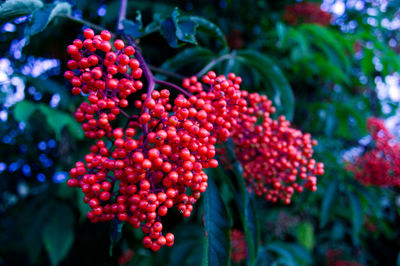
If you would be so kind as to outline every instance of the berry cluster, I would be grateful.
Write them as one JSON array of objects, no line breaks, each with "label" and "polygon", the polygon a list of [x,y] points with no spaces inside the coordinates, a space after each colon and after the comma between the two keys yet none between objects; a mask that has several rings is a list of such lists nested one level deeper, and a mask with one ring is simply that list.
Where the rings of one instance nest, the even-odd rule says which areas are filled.
[{"label": "berry cluster", "polygon": [[278,120],[274,120],[269,116],[276,111],[269,99],[263,95],[261,96],[257,93],[251,93],[244,92],[243,97],[248,102],[248,106],[245,112],[240,113],[232,138],[234,142],[236,155],[243,167],[244,177],[257,196],[264,196],[266,200],[275,202],[280,198],[285,204],[289,204],[292,196],[295,191],[302,192],[304,187],[314,191],[318,188],[316,187],[317,180],[316,175],[321,175],[325,172],[323,164],[312,159],[313,150],[311,146],[316,145],[316,141],[311,139],[310,134],[304,134],[299,130],[292,128],[284,116],[280,116]]},{"label": "berry cluster", "polygon": [[[107,137],[111,145],[107,145],[105,141],[99,140],[91,148],[84,162],[78,162],[70,172],[71,178],[68,182],[68,186],[81,188],[85,195],[84,201],[93,209],[86,215],[93,222],[117,219],[128,222],[148,235],[143,240],[145,246],[156,251],[163,245],[172,246],[175,237],[170,233],[162,234],[163,227],[160,217],[165,216],[172,206],[177,205],[179,211],[186,217],[190,216],[193,205],[207,186],[207,177],[202,169],[210,166],[217,167],[217,162],[212,159],[215,152],[212,144],[208,143],[208,131],[195,125],[194,120],[201,121],[203,111],[194,118],[187,108],[191,104],[182,96],[176,97],[173,108],[169,101],[170,92],[164,89],[160,92],[155,90],[151,92],[150,97],[145,94],[135,102],[135,107],[141,108],[141,114],[130,116],[125,128],[113,128],[110,124],[128,103],[126,97],[142,88],[142,82],[135,80],[141,77],[142,71],[138,60],[132,57],[136,50],[131,46],[125,47],[124,41],[118,40],[114,41],[114,51],[110,42],[110,33],[105,31],[95,36],[92,30],[88,29],[84,33],[85,41],[76,40],[66,49],[73,59],[68,62],[70,70],[65,73],[65,77],[71,81],[73,94],[89,93],[88,102],[83,102],[76,112],[76,120],[83,123],[86,137],[98,139]],[[185,189],[190,187],[190,193]],[[197,154],[192,153],[198,149]]]},{"label": "berry cluster", "polygon": [[139,79],[142,75],[143,71],[140,67],[139,61],[133,57],[135,50],[133,46],[126,46],[122,40],[115,40],[112,45],[110,41],[111,35],[108,31],[104,31],[99,35],[95,35],[93,30],[87,28],[83,34],[85,39],[83,42],[79,39],[75,39],[72,44],[67,47],[67,51],[71,58],[67,63],[69,70],[64,73],[64,77],[73,85],[72,92],[75,96],[83,93],[88,94],[89,103],[83,102],[76,112],[75,116],[77,121],[83,123],[82,127],[85,132],[86,137],[94,139],[100,139],[104,137],[111,137],[112,133],[112,128],[110,124],[120,112],[120,108],[124,108],[128,106],[127,97],[138,90],[142,89],[143,85]]},{"label": "berry cluster", "polygon": [[379,186],[383,187],[392,186],[400,186],[400,145],[386,127],[383,120],[373,117],[372,117],[367,120],[367,129],[371,135],[375,143],[375,147],[361,155],[360,157],[356,158],[354,162],[347,165],[346,169],[354,173],[355,178],[361,183],[365,185]]},{"label": "berry cluster", "polygon": [[236,263],[240,263],[247,258],[247,245],[245,237],[243,232],[239,230],[235,229],[232,229],[230,237],[231,245],[231,258],[232,262]]},{"label": "berry cluster", "polygon": [[284,21],[285,21],[291,25],[296,25],[300,23],[312,23],[319,24],[323,26],[329,25],[332,17],[330,13],[321,10],[319,3],[305,2],[299,2],[301,3],[296,3],[292,5],[286,5],[283,16]]},{"label": "berry cluster", "polygon": [[364,265],[356,261],[348,259],[346,259],[347,255],[342,249],[328,249],[325,254],[326,258],[326,265],[329,266],[362,266]]},{"label": "berry cluster", "polygon": [[[271,102],[266,96],[248,92],[240,89],[241,78],[230,72],[227,78],[223,75],[216,77],[215,73],[211,71],[202,78],[204,86],[194,77],[184,80],[183,87],[205,99],[216,96],[221,99],[215,100],[211,104],[214,108],[210,110],[212,115],[218,113],[216,124],[221,125],[214,128],[218,140],[225,141],[230,135],[234,141],[236,155],[244,170],[243,177],[258,196],[264,195],[267,200],[274,202],[280,199],[289,204],[294,191],[303,192],[303,186],[315,192],[317,181],[316,176],[324,173],[323,163],[317,163],[312,157],[313,152],[312,145],[316,145],[316,141],[311,139],[310,134],[304,134],[300,131],[290,127],[290,123],[282,115],[278,120],[274,120],[269,116],[276,111]],[[214,120],[214,116],[209,115],[208,119]],[[223,112],[219,111],[220,106],[224,107]],[[304,181],[297,181],[297,175]],[[202,88],[208,88],[208,93]]]},{"label": "berry cluster", "polygon": [[125,265],[129,263],[133,259],[135,255],[135,251],[131,249],[127,249],[126,251],[125,249],[119,257],[118,260],[118,265]]},{"label": "berry cluster", "polygon": [[[116,40],[111,44],[111,35],[107,30],[96,36],[91,28],[83,32],[84,41],[77,39],[66,50],[71,56],[65,76],[73,86],[72,93],[77,95],[83,93],[88,96],[88,102],[82,102],[75,115],[77,121],[81,122],[86,138],[97,139],[83,162],[77,162],[70,172],[69,186],[79,188],[85,193],[84,201],[93,209],[86,216],[93,222],[103,222],[113,220],[130,223],[134,228],[141,228],[146,235],[143,240],[144,246],[157,252],[163,245],[170,246],[174,243],[173,233],[163,233],[162,219],[174,205],[184,217],[190,217],[193,205],[206,190],[208,177],[203,170],[210,167],[215,168],[219,163],[214,159],[217,144],[224,142],[231,136],[234,140],[236,153],[245,170],[244,176],[258,196],[264,194],[266,199],[275,201],[279,198],[289,203],[294,190],[301,191],[303,187],[295,182],[298,172],[301,179],[305,179],[305,186],[313,190],[317,189],[315,175],[323,173],[323,165],[312,160],[311,137],[289,127],[290,123],[281,117],[278,122],[268,117],[275,111],[267,97],[240,90],[241,78],[232,73],[226,76],[209,72],[199,81],[195,76],[183,79],[182,88],[173,84],[154,79],[139,51],[132,46],[126,46],[122,40]],[[134,104],[134,115],[129,115],[121,109],[128,107],[129,95]],[[136,93],[144,87],[140,79],[143,73],[147,80],[147,92],[142,94]],[[167,89],[155,89],[155,83],[179,90],[178,96]],[[116,121],[122,115],[127,118],[125,127],[118,127]],[[256,124],[260,118],[264,119],[261,125]]]}]

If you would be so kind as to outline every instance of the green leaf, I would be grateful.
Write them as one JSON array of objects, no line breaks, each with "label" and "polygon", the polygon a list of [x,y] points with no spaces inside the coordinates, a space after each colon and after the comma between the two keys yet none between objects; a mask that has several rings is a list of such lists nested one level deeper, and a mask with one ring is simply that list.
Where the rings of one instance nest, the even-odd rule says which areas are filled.
[{"label": "green leaf", "polygon": [[196,31],[196,26],[197,26],[194,22],[190,21],[182,21],[180,16],[179,11],[176,7],[172,13],[170,17],[164,20],[161,26],[161,33],[166,39],[169,45],[174,48],[177,48],[183,45],[180,41],[192,44],[198,44],[195,37]]},{"label": "green leaf", "polygon": [[196,26],[197,31],[201,31],[209,35],[214,37],[219,40],[224,48],[227,48],[228,46],[225,36],[219,27],[210,21],[204,18],[196,16],[185,16],[187,17],[182,17],[182,21],[189,21],[195,24],[197,27]]},{"label": "green leaf", "polygon": [[197,42],[195,38],[197,24],[191,21],[186,21],[182,22],[180,21],[180,17],[179,10],[175,9],[172,14],[172,19],[174,23],[176,29],[175,32],[177,38],[181,41],[193,44],[197,44]]},{"label": "green leaf", "polygon": [[375,67],[373,63],[373,59],[374,55],[373,51],[369,49],[363,49],[363,56],[361,60],[361,68],[363,72],[367,77],[371,77],[372,74],[375,69]]},{"label": "green leaf", "polygon": [[161,33],[167,41],[170,46],[174,48],[178,48],[180,46],[178,43],[178,39],[176,36],[176,30],[174,22],[172,18],[165,19],[161,26]]},{"label": "green leaf", "polygon": [[299,224],[296,229],[296,235],[299,243],[304,246],[307,250],[311,251],[314,247],[314,241],[315,243],[314,236],[314,229],[311,223],[307,222],[303,222]]},{"label": "green leaf", "polygon": [[78,208],[80,212],[80,216],[79,221],[80,223],[84,222],[87,216],[87,213],[92,210],[88,204],[84,202],[84,199],[85,195],[83,192],[79,191],[78,192],[77,194],[76,192]]},{"label": "green leaf", "polygon": [[236,198],[240,213],[246,239],[247,246],[248,250],[248,260],[250,265],[254,265],[254,261],[257,253],[259,238],[259,231],[254,204],[247,190],[247,187],[245,183],[242,175],[243,171],[241,166],[237,161],[233,165],[235,175],[237,179],[239,185],[239,189],[241,196]]},{"label": "green leaf", "polygon": [[192,23],[194,22],[186,21],[188,22],[177,23],[176,30],[176,35],[178,39],[184,42],[190,43],[193,44],[197,44],[197,42],[195,36],[196,24]]},{"label": "green leaf", "polygon": [[327,28],[314,24],[302,24],[299,28],[303,33],[306,37],[311,38],[310,44],[311,43],[321,49],[330,59],[333,62],[339,63],[347,73],[350,71],[350,65],[351,67],[349,56],[346,52],[350,53],[352,51],[348,51],[345,44],[347,40],[338,35],[335,35],[333,31]]},{"label": "green leaf", "polygon": [[141,12],[139,11],[137,11],[136,21],[133,21],[126,19],[121,22],[124,28],[124,32],[129,35],[135,38],[139,38],[143,36],[144,34],[142,20]]},{"label": "green leaf", "polygon": [[243,177],[243,171],[242,167],[235,157],[234,145],[232,139],[228,139],[224,146],[229,157],[229,159],[233,168],[232,172],[236,180],[240,194],[235,197],[237,205],[239,210],[240,216],[243,226],[246,239],[248,254],[248,261],[250,265],[254,265],[258,249],[259,237],[260,236],[258,220],[257,221],[255,206],[254,201],[248,192],[246,184]]},{"label": "green leaf", "polygon": [[57,139],[59,140],[61,137],[62,128],[67,127],[71,135],[78,139],[82,139],[84,136],[83,130],[81,128],[80,124],[75,120],[71,114],[51,108],[47,105],[43,103],[40,104],[28,101],[21,101],[15,105],[14,110],[14,115],[16,120],[22,122],[27,122],[31,116],[35,111],[41,112],[45,117],[48,125],[55,133]]},{"label": "green leaf", "polygon": [[259,73],[261,77],[264,81],[265,86],[273,90],[275,94],[273,98],[276,107],[285,115],[288,120],[292,119],[294,112],[294,95],[290,85],[288,81],[278,66],[270,58],[263,54],[259,52],[252,50],[241,50],[237,52],[237,56],[238,60],[252,68]]},{"label": "green leaf", "polygon": [[224,265],[228,265],[230,258],[230,234],[231,222],[225,205],[220,196],[220,194],[213,180],[209,179],[208,187],[204,196],[204,210],[205,232],[206,235],[204,245],[205,253],[203,257],[202,265],[211,265],[215,266]]},{"label": "green leaf", "polygon": [[364,222],[364,212],[360,201],[356,196],[356,195],[349,191],[347,194],[348,196],[351,208],[352,219],[353,233],[353,241],[355,242],[356,246],[359,242],[358,236],[360,232]]},{"label": "green leaf", "polygon": [[204,232],[201,226],[191,223],[180,224],[178,231],[177,229],[175,233],[174,231],[175,239],[174,247],[171,249],[169,259],[169,265],[199,265],[202,259],[202,245]]},{"label": "green leaf", "polygon": [[358,188],[357,192],[360,199],[364,199],[364,201],[366,201],[370,210],[375,217],[380,218],[383,216],[382,210],[378,204],[375,203],[379,202],[379,200],[377,196],[378,195],[373,194],[371,190],[366,187],[362,186],[364,187]]},{"label": "green leaf", "polygon": [[312,261],[312,257],[309,251],[305,249],[301,246],[296,244],[288,244],[286,248],[290,251],[295,258],[300,264],[301,265],[313,265]]},{"label": "green leaf", "polygon": [[58,265],[68,253],[68,252],[72,245],[74,238],[73,222],[74,220],[73,214],[71,210],[67,205],[63,204],[59,204],[54,210],[51,215],[49,221],[44,226],[42,234],[43,241],[46,249],[49,255],[52,265]]},{"label": "green leaf", "polygon": [[396,264],[398,266],[400,266],[400,252],[399,252],[397,257]]},{"label": "green leaf", "polygon": [[67,184],[67,182],[63,182],[58,185],[58,190],[57,188],[58,194],[58,196],[62,199],[68,200],[73,199],[75,199],[75,195],[77,191],[76,191],[72,189]]},{"label": "green leaf", "polygon": [[71,93],[70,93],[65,89],[65,85],[61,83],[51,79],[47,78],[46,79],[39,77],[34,78],[36,77],[29,76],[27,75],[22,77],[26,80],[27,86],[32,85],[38,90],[42,92],[54,94],[59,94],[61,99],[60,103],[60,107],[62,107],[66,109],[70,105],[72,100],[71,97]]},{"label": "green leaf", "polygon": [[286,243],[277,242],[273,242],[266,245],[266,249],[275,253],[279,256],[280,260],[279,261],[283,262],[283,265],[296,265],[295,260],[293,256],[291,251],[286,247],[288,246],[284,244]]},{"label": "green leaf", "polygon": [[338,182],[334,181],[330,183],[324,196],[323,199],[321,210],[320,221],[320,227],[324,227],[327,223],[329,215],[332,211],[331,209],[336,198],[337,188],[337,183]]},{"label": "green leaf", "polygon": [[58,140],[61,138],[62,129],[66,126],[74,137],[78,139],[83,139],[84,134],[78,122],[76,122],[72,115],[51,108],[45,104],[42,103],[38,105],[38,110],[42,112],[45,116],[48,124],[54,131]]},{"label": "green leaf", "polygon": [[205,48],[199,47],[194,47],[190,48],[187,48],[173,57],[164,62],[161,66],[161,68],[171,71],[176,71],[180,69],[183,69],[188,66],[192,66],[198,64],[202,66],[208,62],[214,57],[214,53],[210,50]]},{"label": "green leaf", "polygon": [[[43,246],[42,236],[43,226],[48,220],[52,213],[53,207],[53,203],[44,204],[43,200],[35,198],[30,201],[26,203],[22,210],[19,214],[20,215],[16,221],[17,227],[23,236],[23,242],[24,248],[29,256],[31,264],[35,264],[40,256]],[[30,217],[30,219],[26,219],[26,217]]]},{"label": "green leaf", "polygon": [[30,35],[34,35],[44,30],[53,19],[58,15],[69,15],[71,12],[71,5],[66,2],[59,2],[57,3],[47,4],[40,8],[35,10],[32,15],[32,17],[26,29],[25,30],[25,34]]},{"label": "green leaf", "polygon": [[122,24],[124,28],[124,32],[129,35],[135,38],[139,38],[143,36],[142,27],[141,25],[140,25],[136,22],[129,20],[124,20],[123,19]]},{"label": "green leaf", "polygon": [[[208,20],[200,17],[194,16],[181,16],[177,8],[172,12],[171,16],[161,22],[161,33],[165,38],[170,46],[174,48],[177,48],[183,45],[183,44],[179,42],[183,42],[197,45],[196,35],[197,31],[203,32],[211,36],[216,38],[220,41],[224,48],[227,48],[227,43],[225,37],[220,28]],[[152,29],[159,23],[153,23]]]},{"label": "green leaf", "polygon": [[15,119],[19,122],[26,122],[33,113],[35,112],[36,108],[36,104],[33,103],[28,101],[22,101],[15,104],[13,112],[14,116]]},{"label": "green leaf", "polygon": [[0,24],[22,16],[30,14],[35,10],[41,8],[43,5],[42,1],[38,0],[5,0],[0,6]]},{"label": "green leaf", "polygon": [[113,253],[112,252],[114,245],[121,239],[122,235],[122,230],[124,223],[125,222],[118,220],[120,219],[115,218],[112,222],[111,224],[110,231],[110,240],[109,253],[111,257]]}]

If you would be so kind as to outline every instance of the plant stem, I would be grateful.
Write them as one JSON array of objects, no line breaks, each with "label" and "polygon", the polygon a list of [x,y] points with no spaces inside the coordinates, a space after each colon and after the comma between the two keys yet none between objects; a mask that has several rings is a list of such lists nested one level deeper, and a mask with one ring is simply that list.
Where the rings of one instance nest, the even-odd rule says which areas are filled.
[{"label": "plant stem", "polygon": [[170,77],[182,80],[187,77],[184,76],[173,72],[171,72],[169,71],[161,68],[150,65],[149,66],[150,70],[151,70]]},{"label": "plant stem", "polygon": [[128,115],[125,111],[124,111],[121,109],[119,109],[122,115],[123,114],[126,118],[130,119],[129,113]]},{"label": "plant stem", "polygon": [[120,5],[119,18],[118,16],[117,32],[118,32],[122,31],[124,27],[123,26],[122,21],[125,20],[126,16],[127,4],[127,0],[121,0]]},{"label": "plant stem", "polygon": [[[155,85],[155,79],[153,75],[143,57],[139,49],[134,42],[130,36],[124,36],[135,49],[136,50],[135,55],[136,59],[138,60],[143,71],[143,73],[147,81],[147,98],[151,98],[151,93],[153,92]],[[144,134],[147,135],[148,133],[148,124],[144,124],[143,129]],[[147,107],[144,107],[143,112],[144,113],[148,113],[148,110],[149,111]]]},{"label": "plant stem", "polygon": [[182,88],[176,85],[169,82],[155,79],[156,80],[154,80],[156,84],[159,84],[168,86],[173,88],[179,91],[189,97],[191,96],[191,93],[188,92]]},{"label": "plant stem", "polygon": [[[122,35],[128,40],[129,44],[133,46],[136,50],[135,55],[136,59],[138,60],[143,71],[143,73],[147,81],[147,98],[151,98],[151,94],[154,89],[155,85],[154,77],[143,57],[139,49],[132,38],[131,37],[124,34]],[[128,0],[121,0],[120,10],[119,14],[119,18],[118,31],[123,32],[124,28],[122,23],[119,23],[126,17],[127,1]],[[148,133],[148,126],[146,123],[143,127],[143,132],[146,136]],[[143,113],[148,113],[148,108],[145,107],[143,110]]]},{"label": "plant stem", "polygon": [[196,74],[197,79],[198,78],[202,76],[213,67],[217,64],[225,60],[235,58],[235,55],[230,53],[231,54],[226,54],[214,59],[211,61]]}]

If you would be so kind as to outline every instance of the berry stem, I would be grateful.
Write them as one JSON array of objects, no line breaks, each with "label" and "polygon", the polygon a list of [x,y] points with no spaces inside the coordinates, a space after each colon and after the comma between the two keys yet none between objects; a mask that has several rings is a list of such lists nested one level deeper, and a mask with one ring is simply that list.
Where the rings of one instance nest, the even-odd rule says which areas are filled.
[{"label": "berry stem", "polygon": [[117,31],[122,31],[124,27],[123,26],[122,21],[125,20],[126,16],[127,4],[127,0],[121,0],[120,5],[119,16],[118,18]]},{"label": "berry stem", "polygon": [[119,109],[121,114],[123,114],[126,118],[130,119],[129,113],[128,115],[125,111],[124,111],[121,109]]},{"label": "berry stem", "polygon": [[232,53],[228,53],[230,54],[225,54],[219,57],[212,60],[195,75],[198,78],[202,76],[209,70],[215,66],[217,64],[223,61],[228,59],[232,59],[236,57],[236,55]]},{"label": "berry stem", "polygon": [[[153,92],[155,85],[155,79],[151,71],[145,61],[139,49],[134,42],[130,36],[125,36],[129,42],[135,49],[136,51],[135,56],[137,60],[138,60],[143,71],[143,73],[147,81],[147,98],[151,98],[151,93]],[[148,133],[148,125],[146,122],[143,127],[144,134],[147,135]],[[143,112],[144,113],[148,113],[148,110],[149,111],[147,107],[144,107]]]},{"label": "berry stem", "polygon": [[159,84],[168,86],[177,90],[189,97],[191,96],[191,93],[188,92],[182,88],[176,85],[166,81],[156,79],[154,80],[156,84]]},{"label": "berry stem", "polygon": [[[139,61],[141,68],[142,66],[143,73],[147,81],[147,98],[150,98],[155,86],[154,77],[148,66],[145,61],[139,49],[139,48],[131,37],[125,34],[123,34],[124,28],[122,23],[121,22],[125,19],[126,15],[127,4],[127,0],[121,0],[119,16],[118,21],[118,31],[121,32],[124,37],[128,40],[129,44],[133,46],[134,47],[136,51],[135,56],[138,61]],[[143,130],[144,134],[147,135],[148,133],[148,125],[144,123]],[[148,113],[149,109],[145,107],[143,110],[143,113]]]},{"label": "berry stem", "polygon": [[151,70],[170,77],[182,80],[186,77],[185,76],[172,72],[169,71],[161,68],[150,65],[148,65],[150,69]]}]

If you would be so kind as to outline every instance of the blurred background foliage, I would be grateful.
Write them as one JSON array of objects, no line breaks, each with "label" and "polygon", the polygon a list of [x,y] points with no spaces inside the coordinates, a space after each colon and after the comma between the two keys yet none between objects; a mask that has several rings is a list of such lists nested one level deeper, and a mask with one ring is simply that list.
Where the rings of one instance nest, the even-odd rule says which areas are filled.
[{"label": "blurred background foliage", "polygon": [[[128,226],[123,227],[121,239],[109,255],[109,224],[90,224],[85,217],[89,207],[82,202],[82,194],[67,187],[68,171],[74,162],[82,158],[89,145],[72,113],[82,99],[71,95],[62,73],[66,68],[66,47],[82,31],[82,27],[89,22],[100,27],[115,30],[120,1],[72,1],[6,0],[0,6],[0,100],[0,177],[0,265],[156,265],[190,265],[223,263],[257,265],[395,265],[400,263],[399,250],[400,199],[397,188],[364,187],[344,168],[345,162],[368,149],[372,142],[366,130],[366,119],[371,116],[384,117],[392,133],[398,134],[398,122],[400,53],[400,0],[332,0],[303,2],[299,1],[224,0],[216,1],[149,1],[129,0],[125,30],[137,39],[146,59],[153,66],[187,76],[213,68],[222,74],[233,70],[244,79],[244,89],[266,93],[277,108],[277,113],[286,115],[298,129],[312,134],[319,142],[315,152],[318,161],[324,161],[326,172],[319,180],[317,192],[297,194],[290,205],[268,203],[249,194],[241,177],[241,168],[236,161],[229,169],[218,168],[209,172],[211,181],[207,191],[189,219],[183,219],[176,213],[167,218],[166,226],[174,232],[176,244],[157,253],[145,249],[141,244],[142,233]],[[204,236],[203,217],[215,223],[205,225],[208,235]],[[231,228],[240,232],[230,241]],[[180,80],[168,77],[175,82]]]}]

